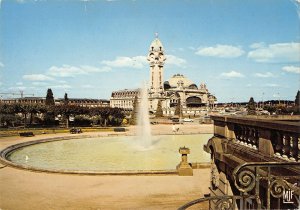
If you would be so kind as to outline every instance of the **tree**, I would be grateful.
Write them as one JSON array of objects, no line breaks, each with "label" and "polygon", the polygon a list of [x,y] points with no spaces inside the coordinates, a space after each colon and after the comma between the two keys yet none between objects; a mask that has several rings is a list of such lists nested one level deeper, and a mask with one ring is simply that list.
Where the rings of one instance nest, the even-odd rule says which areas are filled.
[{"label": "tree", "polygon": [[65,93],[64,98],[64,103],[66,106],[69,102],[69,101],[67,93]]},{"label": "tree", "polygon": [[248,103],[247,108],[248,115],[255,115],[256,113],[255,102],[253,98],[254,97],[251,97]]},{"label": "tree", "polygon": [[295,98],[295,105],[298,106],[300,105],[300,92],[298,89],[297,94]]},{"label": "tree", "polygon": [[20,108],[18,104],[16,103],[12,104],[8,104],[0,103],[0,126],[11,126],[20,125],[21,123],[21,117],[18,115],[16,114],[19,113]]},{"label": "tree", "polygon": [[32,104],[26,103],[20,103],[20,112],[23,114],[24,118],[24,128],[26,128],[27,124],[27,118],[28,114],[33,112],[34,106],[33,108]]},{"label": "tree", "polygon": [[55,103],[53,95],[52,90],[49,88],[47,91],[46,99],[45,103],[47,111],[45,114],[44,119],[44,124],[47,126],[53,126],[55,123],[55,113],[54,115],[55,107],[54,109]]},{"label": "tree", "polygon": [[156,111],[155,116],[158,117],[163,117],[163,112],[162,107],[161,100],[158,100],[157,108]]},{"label": "tree", "polygon": [[138,110],[138,98],[139,97],[135,96],[133,105],[133,109],[131,113],[131,117],[130,122],[131,125],[136,125],[137,114]]},{"label": "tree", "polygon": [[47,91],[46,99],[45,104],[48,106],[55,105],[55,103],[52,90],[49,88]]},{"label": "tree", "polygon": [[178,115],[180,118],[182,116],[181,103],[180,97],[177,102],[177,105],[176,106],[174,115]]},{"label": "tree", "polygon": [[120,126],[122,123],[125,116],[122,109],[118,108],[110,108],[110,112],[109,121],[110,125],[115,126]]}]

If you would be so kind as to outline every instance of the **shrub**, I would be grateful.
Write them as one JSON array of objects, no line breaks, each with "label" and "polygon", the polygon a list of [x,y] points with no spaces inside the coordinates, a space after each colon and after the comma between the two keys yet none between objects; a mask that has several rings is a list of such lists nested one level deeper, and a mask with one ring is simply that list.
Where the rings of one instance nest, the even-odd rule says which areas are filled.
[{"label": "shrub", "polygon": [[74,126],[76,126],[87,127],[91,125],[92,121],[91,119],[83,115],[77,115],[79,116],[75,116],[74,121]]}]

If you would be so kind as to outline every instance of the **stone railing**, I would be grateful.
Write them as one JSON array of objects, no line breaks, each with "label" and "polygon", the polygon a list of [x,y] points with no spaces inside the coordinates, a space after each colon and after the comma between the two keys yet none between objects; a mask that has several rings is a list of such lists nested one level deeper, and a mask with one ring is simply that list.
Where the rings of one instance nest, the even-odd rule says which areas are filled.
[{"label": "stone railing", "polygon": [[259,119],[243,117],[219,116],[213,116],[211,117],[214,122],[214,136],[224,137],[233,140],[237,143],[251,148],[257,150],[264,155],[277,157],[289,161],[293,161],[300,162],[300,151],[299,153],[300,145],[300,125],[299,120],[292,121],[284,121],[279,119],[275,120],[265,119]]}]

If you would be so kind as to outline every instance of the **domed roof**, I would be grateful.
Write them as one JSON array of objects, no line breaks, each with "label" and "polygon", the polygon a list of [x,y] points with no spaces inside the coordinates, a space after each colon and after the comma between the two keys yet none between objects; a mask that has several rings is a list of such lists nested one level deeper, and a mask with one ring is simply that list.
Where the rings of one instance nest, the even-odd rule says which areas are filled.
[{"label": "domed roof", "polygon": [[169,80],[169,83],[171,87],[177,87],[179,83],[182,83],[183,85],[183,87],[188,87],[194,83],[191,81],[183,75],[179,74],[177,74],[173,75]]},{"label": "domed roof", "polygon": [[157,38],[155,38],[154,42],[153,40],[150,46],[149,51],[164,51],[163,45],[162,45],[161,41]]}]

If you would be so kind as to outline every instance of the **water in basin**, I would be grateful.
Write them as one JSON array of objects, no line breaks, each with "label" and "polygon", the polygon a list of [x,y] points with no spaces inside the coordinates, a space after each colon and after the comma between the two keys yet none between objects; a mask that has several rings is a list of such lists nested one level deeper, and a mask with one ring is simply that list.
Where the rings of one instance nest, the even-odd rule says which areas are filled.
[{"label": "water in basin", "polygon": [[188,157],[189,162],[210,162],[210,155],[203,151],[203,145],[207,143],[208,139],[213,135],[210,134],[200,134],[196,135],[169,135],[153,136],[151,146],[146,148],[142,148],[137,144],[138,138],[133,136],[111,137],[103,137],[80,139],[75,139],[56,141],[37,144],[21,148],[14,151],[7,158],[15,163],[40,169],[72,171],[115,171],[148,170],[174,170],[181,159],[178,151],[179,147],[185,146],[191,148],[191,153]]}]

